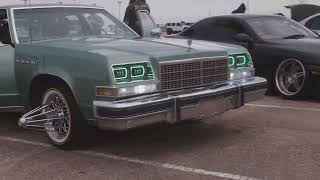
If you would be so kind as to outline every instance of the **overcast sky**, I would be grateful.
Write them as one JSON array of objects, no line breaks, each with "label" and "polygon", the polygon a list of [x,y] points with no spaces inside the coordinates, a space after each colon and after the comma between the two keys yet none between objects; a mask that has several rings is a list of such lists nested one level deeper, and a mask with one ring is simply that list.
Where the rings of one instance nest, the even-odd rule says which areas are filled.
[{"label": "overcast sky", "polygon": [[[282,6],[293,4],[296,4],[302,2],[316,4],[320,5],[320,0],[147,0],[151,8],[152,14],[158,23],[172,22],[185,21],[189,21],[193,22],[201,19],[208,16],[228,14],[239,6],[242,2],[247,4],[249,1],[249,13],[269,14],[281,12],[287,15],[289,13],[287,9]],[[96,4],[104,7],[113,14],[118,17],[118,11],[119,7],[117,3],[120,0],[31,0],[32,3],[49,3],[60,2],[69,3],[92,4]],[[0,5],[23,3],[23,0],[0,0]],[[124,12],[129,0],[122,0],[121,15],[123,16]]]}]

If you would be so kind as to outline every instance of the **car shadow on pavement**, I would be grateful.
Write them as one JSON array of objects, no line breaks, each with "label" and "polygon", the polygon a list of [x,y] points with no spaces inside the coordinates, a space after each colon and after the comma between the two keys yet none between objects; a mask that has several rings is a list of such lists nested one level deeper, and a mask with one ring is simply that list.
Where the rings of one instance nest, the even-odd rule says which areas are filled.
[{"label": "car shadow on pavement", "polygon": [[[182,151],[198,147],[209,143],[219,145],[224,144],[225,140],[239,135],[243,129],[229,126],[218,119],[217,120],[197,121],[189,121],[172,125],[164,123],[121,132],[113,131],[102,131],[95,129],[90,132],[87,139],[83,141],[83,145],[77,148],[80,150],[102,150],[106,152],[118,155],[130,155],[130,153],[148,153],[152,154],[157,153],[177,151]],[[6,114],[0,113],[0,136],[7,136],[29,138],[25,140],[35,141],[39,140],[42,142],[46,142],[46,137],[45,133],[31,130],[24,130],[17,125],[17,120],[20,116],[16,114]]]},{"label": "car shadow on pavement", "polygon": [[146,155],[159,154],[169,152],[181,152],[186,151],[193,152],[192,149],[202,147],[207,144],[220,146],[225,144],[226,140],[238,136],[242,131],[241,129],[228,126],[220,122],[215,123],[214,121],[209,122],[203,121],[192,121],[188,122],[185,122],[172,125],[168,124],[159,124],[136,129],[122,132],[106,131],[95,131],[92,135],[89,142],[82,148],[87,150],[91,149],[102,150],[108,149],[108,152],[112,151],[112,154],[120,155],[141,154]]}]

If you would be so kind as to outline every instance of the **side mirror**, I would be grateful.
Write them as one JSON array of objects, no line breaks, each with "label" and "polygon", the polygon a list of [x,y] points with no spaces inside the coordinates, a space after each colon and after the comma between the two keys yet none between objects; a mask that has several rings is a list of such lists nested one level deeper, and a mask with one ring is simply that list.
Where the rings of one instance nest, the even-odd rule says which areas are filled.
[{"label": "side mirror", "polygon": [[248,34],[242,33],[235,35],[234,39],[239,42],[245,42],[251,44],[253,43],[253,40]]},{"label": "side mirror", "polygon": [[154,37],[160,37],[161,33],[161,29],[159,28],[155,28],[151,30],[151,36]]}]

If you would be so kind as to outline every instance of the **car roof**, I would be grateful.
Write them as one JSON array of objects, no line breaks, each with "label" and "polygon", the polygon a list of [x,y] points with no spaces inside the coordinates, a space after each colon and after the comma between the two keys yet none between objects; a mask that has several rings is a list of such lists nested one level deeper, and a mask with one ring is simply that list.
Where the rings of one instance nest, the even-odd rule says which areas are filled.
[{"label": "car roof", "polygon": [[0,6],[0,9],[13,9],[17,8],[21,9],[26,8],[26,9],[31,8],[46,8],[63,7],[68,7],[85,8],[94,8],[92,7],[98,8],[102,8],[102,7],[94,5],[90,5],[70,4],[53,3],[51,4],[30,4],[32,5],[18,4],[14,5]]},{"label": "car roof", "polygon": [[209,17],[209,19],[212,18],[230,18],[239,19],[246,20],[256,18],[260,18],[275,17],[282,17],[284,16],[274,15],[265,15],[249,14],[230,14],[232,15],[227,15],[219,16]]}]

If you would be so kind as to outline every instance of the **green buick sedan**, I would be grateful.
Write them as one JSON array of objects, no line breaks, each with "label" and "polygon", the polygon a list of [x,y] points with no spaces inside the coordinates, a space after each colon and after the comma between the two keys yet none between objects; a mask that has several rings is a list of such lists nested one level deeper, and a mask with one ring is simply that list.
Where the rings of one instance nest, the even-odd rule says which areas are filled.
[{"label": "green buick sedan", "polygon": [[90,125],[105,130],[125,130],[147,125],[163,122],[174,123],[183,121],[208,118],[242,106],[246,103],[261,99],[266,91],[267,84],[266,79],[254,76],[254,69],[250,55],[247,50],[239,46],[220,43],[213,43],[180,39],[140,37],[128,27],[102,8],[94,6],[66,5],[53,5],[9,6],[0,7],[0,111],[25,113],[19,120],[19,125],[24,128],[41,129],[45,131],[50,141],[59,148],[69,148],[79,144],[87,135]]}]

